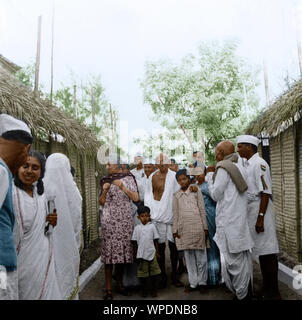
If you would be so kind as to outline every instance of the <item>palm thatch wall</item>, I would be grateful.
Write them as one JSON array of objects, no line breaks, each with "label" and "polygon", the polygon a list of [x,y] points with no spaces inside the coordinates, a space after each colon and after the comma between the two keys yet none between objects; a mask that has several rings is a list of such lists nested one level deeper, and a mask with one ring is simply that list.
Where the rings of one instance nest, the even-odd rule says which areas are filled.
[{"label": "palm thatch wall", "polygon": [[258,135],[263,132],[270,134],[270,150],[271,168],[273,187],[273,199],[276,218],[276,224],[280,248],[296,261],[302,261],[301,243],[302,225],[301,205],[302,201],[302,127],[301,122],[302,100],[302,79],[293,85],[290,89],[274,101],[270,107],[262,113],[262,115],[251,124],[246,131],[247,134]]},{"label": "palm thatch wall", "polygon": [[92,241],[98,238],[98,231],[99,209],[97,201],[97,195],[99,183],[99,166],[96,160],[96,154],[100,144],[97,140],[95,135],[87,128],[55,106],[51,105],[49,101],[40,99],[35,97],[32,91],[17,80],[11,71],[16,71],[9,61],[0,56],[0,113],[6,113],[24,121],[28,124],[35,138],[33,148],[42,152],[49,153],[60,152],[65,154],[69,157],[71,164],[76,170],[75,179],[83,198],[83,240],[85,247]]}]

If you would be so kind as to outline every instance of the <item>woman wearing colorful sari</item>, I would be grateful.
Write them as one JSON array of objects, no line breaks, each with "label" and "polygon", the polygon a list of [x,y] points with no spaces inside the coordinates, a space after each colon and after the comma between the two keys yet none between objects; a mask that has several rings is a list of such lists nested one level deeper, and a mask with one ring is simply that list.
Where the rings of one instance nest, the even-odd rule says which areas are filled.
[{"label": "woman wearing colorful sari", "polygon": [[105,272],[106,288],[104,298],[106,300],[113,299],[112,292],[112,270],[114,264],[116,269],[117,290],[120,294],[127,295],[127,291],[123,285],[123,273],[124,265],[133,262],[133,250],[131,241],[133,230],[133,219],[131,205],[131,200],[135,202],[139,200],[138,190],[135,180],[128,172],[122,172],[122,166],[119,158],[116,154],[110,156],[107,163],[107,168],[110,174],[101,180],[101,194],[99,198],[99,204],[103,207],[101,224],[102,228],[103,239],[101,253],[101,258],[105,266]]},{"label": "woman wearing colorful sari", "polygon": [[62,297],[66,300],[78,299],[79,283],[80,252],[81,240],[82,212],[82,197],[73,179],[71,172],[71,167],[69,159],[63,153],[53,153],[47,158],[45,176],[43,180],[45,185],[45,195],[47,199],[54,197],[56,208],[60,214],[58,216],[58,225],[53,232],[53,235],[55,248],[54,252],[56,271],[59,286]]},{"label": "woman wearing colorful sari", "polygon": [[[220,284],[221,278],[221,272],[220,253],[218,248],[213,238],[215,234],[216,230],[216,222],[215,224],[216,216],[216,203],[210,196],[208,188],[208,184],[205,181],[206,169],[203,173],[201,167],[200,172],[196,172],[196,177],[197,183],[203,195],[204,203],[205,207],[208,226],[208,232],[210,243],[210,248],[207,249],[208,267],[208,277],[207,284],[210,286],[216,286]],[[199,168],[195,168],[197,171]]]},{"label": "woman wearing colorful sari", "polygon": [[19,300],[58,300],[62,299],[58,285],[55,270],[54,247],[52,235],[45,235],[45,226],[46,220],[55,227],[57,222],[57,215],[55,211],[48,215],[47,201],[44,195],[44,187],[42,179],[44,174],[45,166],[45,161],[42,155],[36,151],[31,151],[28,156],[26,163],[20,167],[15,178],[14,197],[14,204],[16,221],[14,230],[17,255]]},{"label": "woman wearing colorful sari", "polygon": [[[123,277],[123,283],[124,287],[128,289],[133,288],[140,286],[141,282],[139,278],[137,276],[137,263],[134,262],[130,264],[125,264],[124,268]],[[132,200],[131,202],[131,206],[133,218],[133,225],[134,227],[142,222],[138,219],[137,212],[138,206],[140,202],[136,203],[135,204]],[[139,181],[140,179],[137,180],[133,174],[131,173],[129,165],[124,161],[123,162],[122,167],[122,171],[123,173],[127,173],[131,176],[132,176],[135,182],[138,189],[139,191]],[[113,269],[114,271],[114,266]]]}]

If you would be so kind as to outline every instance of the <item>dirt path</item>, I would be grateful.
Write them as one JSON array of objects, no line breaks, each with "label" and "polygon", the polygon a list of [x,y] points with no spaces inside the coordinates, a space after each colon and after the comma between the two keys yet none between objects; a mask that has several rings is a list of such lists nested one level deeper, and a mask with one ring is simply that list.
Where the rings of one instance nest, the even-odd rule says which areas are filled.
[{"label": "dirt path", "polygon": [[[223,285],[217,288],[210,288],[206,294],[200,294],[197,290],[188,294],[184,292],[184,288],[177,288],[170,284],[169,277],[168,280],[168,286],[164,289],[158,290],[158,297],[152,300],[231,300],[233,297],[232,293]],[[88,284],[80,294],[80,300],[102,300],[105,286],[104,268],[102,267],[93,279]],[[119,294],[115,291],[115,288],[113,284],[113,292],[114,300],[148,300],[152,299],[150,295],[146,298],[142,298],[140,290],[130,290],[131,295],[126,297]],[[284,284],[279,281],[279,289],[283,300],[302,300],[302,297],[297,294]],[[259,267],[257,263],[254,263],[254,288],[257,290],[261,285],[261,275]],[[187,273],[184,273],[180,279],[184,284],[188,283]],[[171,272],[170,267],[169,269],[170,264],[167,258],[166,267],[168,276]],[[170,256],[166,254],[166,257]]]}]

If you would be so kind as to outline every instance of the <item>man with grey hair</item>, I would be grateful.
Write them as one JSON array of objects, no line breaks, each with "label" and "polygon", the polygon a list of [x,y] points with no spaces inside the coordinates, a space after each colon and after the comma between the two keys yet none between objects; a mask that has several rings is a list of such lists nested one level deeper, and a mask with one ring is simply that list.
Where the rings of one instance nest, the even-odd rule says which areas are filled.
[{"label": "man with grey hair", "polygon": [[17,256],[13,233],[14,231],[15,218],[13,206],[13,175],[17,173],[18,169],[25,163],[33,140],[30,129],[25,123],[6,114],[1,114],[0,117],[0,263],[2,274],[5,269],[7,273],[6,283],[0,287],[0,300],[14,300],[18,299],[18,284],[17,263]]}]

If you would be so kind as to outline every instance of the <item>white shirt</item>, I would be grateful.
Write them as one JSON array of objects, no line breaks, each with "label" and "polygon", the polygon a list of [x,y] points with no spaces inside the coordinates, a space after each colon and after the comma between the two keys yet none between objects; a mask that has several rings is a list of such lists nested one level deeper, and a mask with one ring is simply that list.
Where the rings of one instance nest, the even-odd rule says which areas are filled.
[{"label": "white shirt", "polygon": [[135,167],[135,169],[132,169],[130,172],[135,176],[136,180],[138,180],[144,177],[145,173],[144,175],[144,170],[143,168],[139,170],[138,171]]},{"label": "white shirt", "polygon": [[0,167],[0,184],[1,182],[0,189],[0,208],[1,208],[4,202],[7,195],[7,194],[9,187],[9,179],[7,171],[1,164]]},{"label": "white shirt", "polygon": [[145,180],[149,179],[145,176],[140,179],[137,179],[137,183],[139,195],[140,200],[143,201],[144,199],[145,190],[146,184],[147,181]]},{"label": "white shirt", "polygon": [[[210,194],[213,200],[217,202],[216,211],[216,233],[214,239],[221,251],[226,251],[232,253],[236,253],[251,249],[253,246],[253,242],[249,230],[247,216],[247,200],[246,193],[239,193],[229,173],[224,168],[218,168],[217,174],[215,179],[215,183],[213,183],[213,173],[211,172],[206,175],[206,180],[208,184]],[[247,174],[245,170],[242,166],[235,164],[237,166],[245,180],[247,179]]]},{"label": "white shirt", "polygon": [[270,198],[268,204],[264,218],[264,232],[256,233],[255,228],[260,207],[261,199],[261,192],[271,195],[272,193],[272,183],[269,166],[264,159],[260,157],[258,153],[256,153],[248,160],[244,159],[243,162],[248,174],[247,182],[248,188],[247,192],[248,202],[248,220],[250,229],[250,233],[253,238],[255,244],[253,250],[254,255],[259,256],[261,255],[274,254],[279,252],[279,248],[275,223],[275,217],[272,202]]},{"label": "white shirt", "polygon": [[259,195],[260,191],[261,192],[269,194],[272,194],[272,184],[270,172],[270,169],[267,163],[264,159],[260,157],[258,153],[256,153],[248,160],[245,159],[243,163],[248,175],[246,180],[248,187],[248,195],[253,196]]},{"label": "white shirt", "polygon": [[140,224],[135,227],[132,238],[131,240],[136,241],[137,241],[138,246],[137,255],[137,259],[141,258],[148,261],[152,261],[154,257],[154,255],[156,251],[154,244],[154,240],[159,238],[159,236],[155,226],[150,222],[145,225],[141,224]]}]

